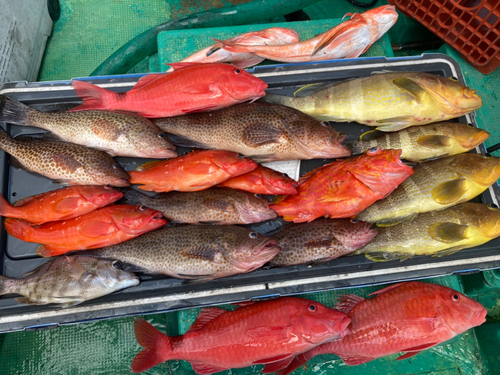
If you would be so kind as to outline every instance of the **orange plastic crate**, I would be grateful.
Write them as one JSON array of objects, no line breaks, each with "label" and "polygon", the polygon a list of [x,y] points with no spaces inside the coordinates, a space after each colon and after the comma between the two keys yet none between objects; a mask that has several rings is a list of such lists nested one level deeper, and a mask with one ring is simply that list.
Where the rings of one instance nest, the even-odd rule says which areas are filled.
[{"label": "orange plastic crate", "polygon": [[500,64],[500,0],[388,0],[391,4],[396,6],[400,11],[409,17],[414,18],[457,50],[462,56],[467,61],[483,74],[488,74],[495,70]]}]

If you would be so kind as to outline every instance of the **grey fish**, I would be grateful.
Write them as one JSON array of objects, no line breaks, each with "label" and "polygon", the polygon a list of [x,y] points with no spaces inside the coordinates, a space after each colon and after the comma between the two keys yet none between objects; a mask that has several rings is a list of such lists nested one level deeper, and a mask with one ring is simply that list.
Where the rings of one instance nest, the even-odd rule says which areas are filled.
[{"label": "grey fish", "polygon": [[0,149],[11,155],[11,166],[22,168],[30,172],[35,172],[66,185],[108,185],[120,187],[129,186],[129,175],[112,157],[105,152],[91,149],[80,145],[59,141],[47,141],[25,137],[13,139],[0,127]]},{"label": "grey fish", "polygon": [[175,227],[166,227],[147,233],[136,238],[117,245],[85,251],[86,255],[118,260],[132,265],[144,272],[154,274],[162,274],[184,279],[196,279],[204,281],[252,271],[260,267],[274,257],[280,250],[274,239],[238,226],[186,225]]},{"label": "grey fish", "polygon": [[24,126],[32,126],[48,130],[61,140],[105,151],[112,156],[124,156],[150,158],[171,158],[176,157],[175,147],[161,130],[149,120],[140,116],[130,113],[124,113],[96,110],[77,112],[49,113],[39,111],[4,95],[0,95],[0,122],[4,122]]},{"label": "grey fish", "polygon": [[341,144],[347,136],[329,126],[328,122],[321,122],[297,110],[280,105],[263,103],[244,103],[211,112],[190,114],[153,120],[163,131],[167,132],[174,143],[179,146],[232,151],[240,153],[259,162],[268,162],[280,160],[310,159],[319,158],[330,158],[350,156],[351,152],[349,148]]},{"label": "grey fish", "polygon": [[132,189],[123,189],[125,203],[138,206],[143,205],[162,212],[166,218],[173,222],[193,224],[218,224],[222,225],[235,224],[249,224],[277,218],[277,213],[269,208],[270,202],[259,195],[244,191],[226,188],[213,188],[196,192],[171,192],[158,194],[153,198]]},{"label": "grey fish", "polygon": [[25,296],[15,299],[22,304],[41,305],[52,303],[58,303],[62,307],[68,307],[76,305],[88,300],[94,299],[128,287],[139,285],[139,278],[132,273],[115,268],[115,261],[101,259],[83,256],[63,256],[54,258],[35,269],[25,274],[23,279],[14,279],[0,275],[0,295],[15,293]]},{"label": "grey fish", "polygon": [[278,232],[271,236],[277,240],[278,244],[281,248],[281,252],[268,263],[272,266],[282,267],[301,264],[311,263],[315,265],[321,264],[350,253],[365,245],[377,235],[377,229],[370,229],[371,224],[369,223],[352,219],[318,219],[308,223],[290,224],[285,226]]}]

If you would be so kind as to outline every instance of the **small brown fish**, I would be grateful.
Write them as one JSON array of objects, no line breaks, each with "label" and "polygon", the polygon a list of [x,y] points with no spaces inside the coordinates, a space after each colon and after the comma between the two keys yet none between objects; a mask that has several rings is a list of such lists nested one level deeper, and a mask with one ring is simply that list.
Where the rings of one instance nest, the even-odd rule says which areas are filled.
[{"label": "small brown fish", "polygon": [[0,127],[0,149],[11,154],[11,166],[22,168],[30,172],[35,172],[66,185],[108,185],[120,187],[129,186],[129,175],[112,157],[105,152],[91,149],[80,145],[59,141],[48,141],[26,137],[13,139]]},{"label": "small brown fish", "polygon": [[118,290],[138,285],[140,280],[132,273],[116,269],[114,261],[82,256],[63,256],[52,259],[33,270],[23,275],[25,279],[13,279],[0,275],[0,295],[15,293],[25,296],[15,299],[21,303],[35,305],[43,305],[51,303],[58,303],[60,307],[68,307],[109,294]]},{"label": "small brown fish", "polygon": [[150,197],[133,189],[123,189],[124,195],[127,204],[136,205],[143,205],[162,212],[165,218],[172,222],[194,224],[217,224],[221,225],[238,224],[249,224],[277,218],[276,212],[269,208],[270,202],[256,194],[228,188],[212,188],[196,192],[178,192],[160,193],[154,197]]},{"label": "small brown fish", "polygon": [[166,227],[150,232],[118,245],[87,251],[83,254],[110,259],[114,259],[134,265],[142,271],[147,273],[168,275],[172,277],[205,281],[252,271],[260,267],[273,258],[280,250],[275,240],[242,227],[234,226],[192,225],[186,225],[175,227]]}]

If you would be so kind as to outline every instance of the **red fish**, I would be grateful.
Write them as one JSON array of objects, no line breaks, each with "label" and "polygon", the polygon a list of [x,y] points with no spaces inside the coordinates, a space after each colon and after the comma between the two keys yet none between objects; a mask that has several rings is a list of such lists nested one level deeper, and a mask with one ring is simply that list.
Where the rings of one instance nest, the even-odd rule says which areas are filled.
[{"label": "red fish", "polygon": [[261,302],[244,302],[234,311],[228,311],[218,308],[204,308],[191,327],[184,335],[171,337],[165,335],[140,318],[135,321],[135,332],[138,343],[144,348],[133,360],[131,370],[135,373],[142,372],[167,360],[178,359],[189,361],[197,374],[210,374],[232,368],[239,368],[259,364],[266,364],[266,372],[272,372],[287,366],[296,354],[303,352],[322,343],[342,337],[348,332],[347,327],[351,321],[345,314],[327,307],[319,303],[305,299],[293,297],[285,297]]},{"label": "red fish", "polygon": [[143,116],[152,118],[176,116],[188,113],[211,111],[250,100],[255,100],[264,96],[267,84],[244,70],[228,64],[218,63],[191,63],[174,63],[170,64],[174,69],[173,73],[163,74],[150,74],[142,77],[132,89],[125,93],[116,93],[86,82],[76,80],[72,81],[73,86],[77,95],[84,100],[83,104],[70,111],[77,111],[95,109],[135,112]]},{"label": "red fish", "polygon": [[316,355],[333,353],[341,357],[347,365],[359,365],[383,356],[404,352],[397,360],[407,359],[426,349],[444,342],[464,332],[485,322],[486,310],[481,304],[452,289],[439,285],[420,282],[407,282],[392,285],[372,294],[377,296],[371,299],[366,299],[353,295],[345,296],[335,308],[347,313],[352,320],[350,327],[350,333],[340,340],[324,344],[296,357],[287,368],[276,373],[276,375],[287,375]]},{"label": "red fish", "polygon": [[230,179],[218,185],[220,187],[226,187],[243,190],[256,194],[279,195],[277,194],[292,195],[298,194],[296,188],[298,183],[285,174],[259,165],[257,168],[250,172]]},{"label": "red fish", "polygon": [[173,159],[150,162],[137,167],[135,171],[129,172],[131,178],[129,183],[136,184],[145,184],[138,189],[159,192],[166,192],[174,190],[187,192],[204,190],[227,180],[232,177],[249,172],[258,167],[251,159],[243,158],[234,152],[213,150],[207,150],[205,151],[195,151],[183,156]]},{"label": "red fish", "polygon": [[6,217],[21,219],[33,224],[37,225],[52,221],[67,220],[89,213],[99,208],[110,204],[118,200],[123,197],[123,193],[110,187],[92,186],[74,186],[44,193],[34,196],[25,198],[11,205],[0,194],[0,215]]},{"label": "red fish", "polygon": [[33,227],[23,221],[9,218],[5,220],[5,226],[8,233],[13,236],[27,242],[43,243],[37,250],[37,254],[44,257],[49,257],[63,254],[74,250],[93,249],[117,244],[163,226],[167,221],[160,218],[164,215],[160,212],[143,206],[138,207],[129,205],[115,205],[101,208],[92,212],[67,221],[48,222],[37,227]]},{"label": "red fish", "polygon": [[346,218],[353,217],[374,202],[387,196],[401,183],[409,176],[413,174],[413,170],[400,161],[401,150],[381,150],[378,146],[369,150],[365,154],[355,158],[336,161],[316,169],[306,174],[299,180],[298,195],[286,197],[270,207],[286,220],[298,223],[311,221],[318,217],[327,216],[333,218]]}]

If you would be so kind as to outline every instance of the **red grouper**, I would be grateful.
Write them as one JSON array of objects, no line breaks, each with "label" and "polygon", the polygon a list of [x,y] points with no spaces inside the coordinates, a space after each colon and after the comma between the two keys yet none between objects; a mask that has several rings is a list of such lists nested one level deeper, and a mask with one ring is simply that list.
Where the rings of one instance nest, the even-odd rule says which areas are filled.
[{"label": "red grouper", "polygon": [[298,223],[311,221],[319,217],[326,216],[332,218],[352,218],[374,202],[387,196],[395,189],[409,176],[413,174],[413,169],[400,161],[401,150],[382,150],[378,147],[374,147],[359,157],[336,161],[313,170],[306,174],[299,180],[298,195],[288,196],[277,201],[278,202],[270,207],[286,220]]},{"label": "red grouper", "polygon": [[76,111],[96,109],[134,112],[145,117],[154,118],[176,116],[188,113],[211,111],[250,100],[255,100],[265,95],[266,83],[242,69],[223,63],[193,63],[188,62],[168,64],[174,68],[173,73],[163,74],[150,74],[142,77],[132,89],[125,93],[116,93],[86,82],[75,80],[71,81],[77,95],[84,100],[83,104],[70,111]]},{"label": "red grouper", "polygon": [[277,299],[259,302],[242,302],[235,311],[228,311],[218,308],[203,308],[191,327],[184,335],[169,337],[159,331],[142,319],[135,319],[135,332],[138,343],[144,348],[133,360],[131,370],[135,373],[143,372],[167,360],[177,359],[189,361],[197,374],[210,374],[233,368],[240,368],[258,364],[266,364],[267,374],[286,367],[293,359],[295,355],[306,351],[328,341],[339,339],[349,332],[347,328],[351,320],[344,313],[329,308],[317,302],[295,297],[285,297]]},{"label": "red grouper", "polygon": [[333,353],[341,357],[345,364],[352,366],[362,364],[384,356],[406,352],[396,360],[403,360],[416,355],[421,351],[447,341],[471,328],[478,326],[485,322],[487,311],[481,304],[452,289],[440,285],[414,281],[395,284],[373,293],[377,297],[370,299],[364,299],[355,295],[346,295],[335,308],[346,313],[352,320],[349,334],[339,340],[324,344],[296,357],[288,368],[278,371],[275,375],[288,375],[310,359],[317,355]]}]

